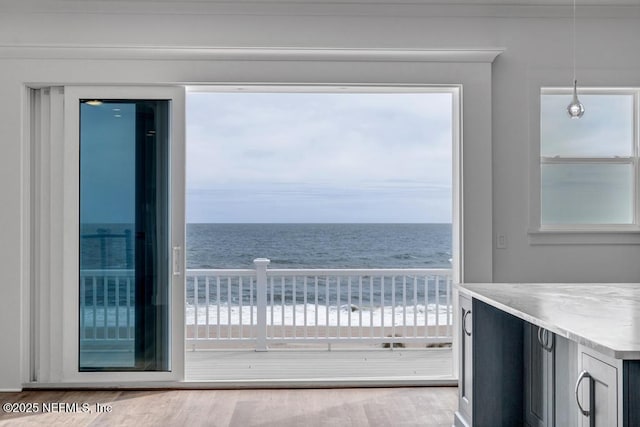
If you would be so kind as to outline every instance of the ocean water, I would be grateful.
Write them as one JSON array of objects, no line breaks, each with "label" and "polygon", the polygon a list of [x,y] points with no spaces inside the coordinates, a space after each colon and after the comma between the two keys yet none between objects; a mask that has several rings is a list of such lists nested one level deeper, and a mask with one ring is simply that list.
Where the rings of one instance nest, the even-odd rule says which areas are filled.
[{"label": "ocean water", "polygon": [[[451,268],[451,224],[186,224],[187,269],[252,268],[254,258],[267,258],[271,260],[270,268]],[[135,248],[132,239],[132,224],[85,225],[82,230],[81,265],[83,269],[124,269],[132,267]]]},{"label": "ocean water", "polygon": [[[187,269],[202,269],[253,268],[254,258],[270,258],[269,268],[451,268],[451,224],[187,224]],[[434,324],[436,316],[442,325],[451,318],[447,308],[450,298],[441,282],[432,277],[398,278],[394,288],[389,278],[364,277],[363,282],[331,279],[320,277],[318,282],[309,276],[305,292],[303,277],[295,285],[291,278],[269,286],[267,297],[273,324],[300,324],[306,316],[311,325],[317,318],[318,324],[337,325],[340,318],[377,325],[403,320],[408,325]],[[84,324],[90,326],[95,324],[124,325],[133,317],[133,311],[125,306],[135,298],[132,287],[109,276],[109,270],[130,268],[135,249],[129,240],[130,225],[111,225],[83,230],[83,253],[81,263],[83,269],[96,269],[104,272],[105,278],[96,282],[89,276],[82,291]],[[186,285],[186,324],[204,324],[207,310],[210,324],[237,324],[241,320],[246,324],[257,315],[251,306],[255,298],[255,284],[244,283],[241,287],[237,277],[222,281],[220,294],[212,282],[207,296],[204,278],[200,278],[196,285],[193,277],[188,277]],[[102,307],[106,299],[106,307],[93,311],[93,306]],[[400,310],[403,299],[410,303]]]},{"label": "ocean water", "polygon": [[[191,269],[253,268],[254,258],[267,258],[271,260],[269,268],[291,269],[295,268],[316,269],[365,268],[451,268],[451,224],[188,224],[187,229],[187,266]],[[418,325],[447,323],[451,317],[448,306],[451,296],[446,292],[444,280],[433,277],[397,277],[393,283],[391,277],[363,277],[361,283],[359,279],[315,277],[297,277],[297,283],[288,278],[270,283],[267,290],[267,299],[271,325],[309,324],[332,325],[344,324],[349,319],[355,324],[379,326],[393,324]],[[255,297],[255,287],[246,281],[241,287],[237,278],[224,279],[218,284],[211,280],[207,296],[204,276],[198,279],[197,293],[193,279],[187,281],[187,323],[207,324],[207,314],[210,324],[248,324],[257,314],[251,304]],[[221,293],[216,293],[219,285]]]},{"label": "ocean water", "polygon": [[271,260],[269,268],[451,268],[451,224],[187,224],[187,268],[252,268],[254,258],[267,258]]}]

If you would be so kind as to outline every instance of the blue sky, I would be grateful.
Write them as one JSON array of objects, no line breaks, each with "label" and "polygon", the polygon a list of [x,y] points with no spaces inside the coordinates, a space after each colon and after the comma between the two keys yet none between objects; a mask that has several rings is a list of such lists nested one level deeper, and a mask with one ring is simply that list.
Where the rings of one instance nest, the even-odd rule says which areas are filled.
[{"label": "blue sky", "polygon": [[418,223],[451,222],[452,132],[452,95],[447,93],[396,94],[262,93],[210,93],[194,92],[187,95],[187,222],[248,223],[295,222]]}]

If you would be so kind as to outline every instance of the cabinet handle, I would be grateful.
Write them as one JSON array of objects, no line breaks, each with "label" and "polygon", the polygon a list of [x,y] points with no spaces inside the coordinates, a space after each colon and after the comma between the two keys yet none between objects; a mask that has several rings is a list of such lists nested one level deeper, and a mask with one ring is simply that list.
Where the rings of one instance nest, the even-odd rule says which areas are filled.
[{"label": "cabinet handle", "polygon": [[547,344],[549,335],[549,331],[540,327],[538,327],[538,341],[542,347],[542,348],[548,352],[551,352],[553,348],[553,337],[552,335],[550,344]]},{"label": "cabinet handle", "polygon": [[544,347],[544,344],[542,340],[542,333],[543,329],[539,326],[538,327],[538,331],[537,336],[539,344],[543,347]]},{"label": "cabinet handle", "polygon": [[586,371],[583,370],[579,375],[579,376],[576,383],[575,390],[575,396],[577,404],[581,412],[585,417],[589,417],[590,415],[590,411],[586,410],[584,410],[580,402],[578,394],[580,384],[582,380],[586,378],[589,379],[591,378],[590,374]]},{"label": "cabinet handle", "polygon": [[462,328],[464,332],[467,336],[471,336],[471,332],[467,330],[466,325],[466,321],[467,315],[471,314],[471,310],[469,310],[464,312],[462,322]]},{"label": "cabinet handle", "polygon": [[[554,342],[554,335],[550,335],[549,344],[544,348],[549,352],[551,352],[553,350]],[[547,332],[547,336],[549,336],[548,330],[546,330]],[[546,338],[545,341],[546,342],[547,342]]]}]

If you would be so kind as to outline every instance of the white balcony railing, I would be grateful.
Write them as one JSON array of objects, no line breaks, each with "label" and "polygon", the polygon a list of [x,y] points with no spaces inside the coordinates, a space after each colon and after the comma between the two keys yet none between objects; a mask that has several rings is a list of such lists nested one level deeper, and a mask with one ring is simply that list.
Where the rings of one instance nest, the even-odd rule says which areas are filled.
[{"label": "white balcony railing", "polygon": [[[186,331],[188,348],[195,349],[237,345],[250,346],[263,351],[270,345],[285,344],[379,344],[392,348],[399,345],[429,346],[450,343],[452,339],[451,269],[268,269],[268,259],[254,260],[254,269],[190,269],[186,275]],[[95,340],[132,339],[133,327],[132,270],[88,270],[81,273],[81,338]]]},{"label": "white balcony railing", "polygon": [[80,339],[86,342],[94,342],[114,340],[119,341],[132,341],[134,336],[135,310],[134,312],[135,300],[134,273],[132,269],[89,269],[80,271]]}]

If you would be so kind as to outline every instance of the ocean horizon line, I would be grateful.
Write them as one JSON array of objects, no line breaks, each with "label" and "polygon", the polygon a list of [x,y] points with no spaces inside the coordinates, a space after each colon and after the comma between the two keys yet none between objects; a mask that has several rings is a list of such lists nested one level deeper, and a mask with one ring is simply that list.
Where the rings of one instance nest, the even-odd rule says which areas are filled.
[{"label": "ocean horizon line", "polygon": [[[284,225],[290,224],[295,225],[405,225],[452,225],[452,222],[185,222],[186,225],[215,225],[219,224],[224,225]],[[131,222],[103,222],[87,223],[82,223],[82,226],[107,226],[111,225],[116,226],[127,226],[135,224]]]},{"label": "ocean horizon line", "polygon": [[185,224],[206,225],[214,225],[218,224],[229,225],[289,225],[287,224],[296,225],[405,225],[452,225],[452,222],[188,222]]}]

